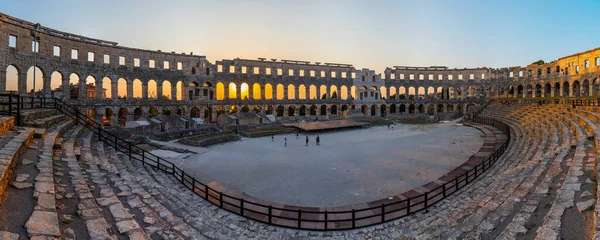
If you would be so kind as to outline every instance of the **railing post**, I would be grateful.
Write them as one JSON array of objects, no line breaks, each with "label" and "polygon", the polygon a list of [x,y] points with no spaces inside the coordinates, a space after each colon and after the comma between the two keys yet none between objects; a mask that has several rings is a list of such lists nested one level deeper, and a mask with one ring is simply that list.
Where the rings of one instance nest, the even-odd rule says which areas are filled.
[{"label": "railing post", "polygon": [[443,198],[446,198],[446,184],[445,182],[442,186]]},{"label": "railing post", "polygon": [[270,204],[268,207],[268,223],[271,224],[272,222],[272,207]]},{"label": "railing post", "polygon": [[355,228],[355,209],[352,209],[352,228]]},{"label": "railing post", "polygon": [[302,210],[300,209],[298,209],[298,217],[297,224],[297,228],[301,228],[301,222]]},{"label": "railing post", "polygon": [[208,190],[208,186],[206,185],[204,185],[205,191],[205,199],[209,200]]},{"label": "railing post", "polygon": [[407,215],[411,214],[410,213],[410,209],[411,203],[410,202],[411,198],[409,197],[407,200]]},{"label": "railing post", "polygon": [[466,181],[465,185],[468,185],[469,183],[469,171],[467,171],[466,174]]},{"label": "railing post", "polygon": [[240,215],[243,216],[244,216],[244,198],[241,198],[240,203]]},{"label": "railing post", "polygon": [[9,108],[8,106],[9,111],[9,115],[12,115],[12,92],[9,96]]},{"label": "railing post", "polygon": [[145,151],[142,151],[142,165],[145,165]]},{"label": "railing post", "polygon": [[424,209],[427,209],[428,207],[428,192],[425,192],[424,195]]},{"label": "railing post", "polygon": [[160,158],[157,157],[157,164],[156,168],[160,170]]},{"label": "railing post", "polygon": [[458,187],[459,183],[458,177],[455,178],[455,183],[456,191],[460,190],[459,189],[459,185]]},{"label": "railing post", "polygon": [[326,209],[324,212],[324,230],[327,230],[328,228],[328,213]]},{"label": "railing post", "polygon": [[381,204],[381,222],[384,222],[385,220],[385,205],[383,204]]},{"label": "railing post", "polygon": [[132,146],[131,142],[128,142],[129,155],[128,153],[129,157],[129,160],[131,160],[132,156]]},{"label": "railing post", "polygon": [[220,208],[223,208],[223,196],[222,192],[219,192],[219,204]]}]

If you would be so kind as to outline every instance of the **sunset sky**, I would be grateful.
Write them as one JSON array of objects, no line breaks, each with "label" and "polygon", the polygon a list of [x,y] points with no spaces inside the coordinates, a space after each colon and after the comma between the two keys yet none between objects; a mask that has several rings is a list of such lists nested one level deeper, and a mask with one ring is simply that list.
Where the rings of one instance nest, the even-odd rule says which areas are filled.
[{"label": "sunset sky", "polygon": [[106,1],[56,1],[0,0],[0,12],[63,31],[116,42],[123,46],[154,50],[184,52],[207,56],[209,61],[238,58],[256,59],[260,57],[353,64],[357,68],[369,68],[381,73],[385,68],[399,65],[414,66],[487,67],[523,66],[540,59],[548,61],[567,55],[598,47],[600,43],[599,19],[600,1],[429,1],[228,1],[156,1],[150,0]]}]

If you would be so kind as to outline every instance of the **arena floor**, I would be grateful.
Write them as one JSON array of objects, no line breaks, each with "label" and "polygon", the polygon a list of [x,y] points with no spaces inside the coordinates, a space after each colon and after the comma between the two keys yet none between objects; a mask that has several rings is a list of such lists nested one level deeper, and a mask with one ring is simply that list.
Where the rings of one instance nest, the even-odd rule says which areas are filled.
[{"label": "arena floor", "polygon": [[[204,183],[218,181],[229,187],[257,198],[284,204],[321,207],[341,206],[365,202],[384,198],[416,188],[436,179],[460,165],[481,148],[483,141],[483,134],[479,130],[450,123],[422,125],[394,125],[394,130],[389,130],[385,126],[320,134],[321,146],[315,146],[316,133],[308,135],[310,140],[309,147],[305,146],[305,135],[301,134],[298,140],[293,134],[276,136],[273,143],[269,137],[251,139],[245,138],[241,141],[212,146],[202,153],[192,155],[178,164],[189,173],[194,175]],[[284,148],[284,138],[287,138],[288,145]]]}]

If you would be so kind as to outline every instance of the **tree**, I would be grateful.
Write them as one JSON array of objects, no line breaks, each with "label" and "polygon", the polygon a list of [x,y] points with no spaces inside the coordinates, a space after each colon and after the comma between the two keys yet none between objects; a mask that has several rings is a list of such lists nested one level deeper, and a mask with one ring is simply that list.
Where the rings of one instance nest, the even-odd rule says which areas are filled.
[{"label": "tree", "polygon": [[164,100],[171,100],[168,96],[164,95],[162,95],[161,99]]},{"label": "tree", "polygon": [[538,60],[538,61],[531,63],[533,64],[542,65],[546,63],[542,60]]},{"label": "tree", "polygon": [[337,92],[334,91],[332,94],[331,98],[334,99],[338,98],[337,97]]},{"label": "tree", "polygon": [[324,93],[321,98],[322,99],[326,99],[326,94]]}]

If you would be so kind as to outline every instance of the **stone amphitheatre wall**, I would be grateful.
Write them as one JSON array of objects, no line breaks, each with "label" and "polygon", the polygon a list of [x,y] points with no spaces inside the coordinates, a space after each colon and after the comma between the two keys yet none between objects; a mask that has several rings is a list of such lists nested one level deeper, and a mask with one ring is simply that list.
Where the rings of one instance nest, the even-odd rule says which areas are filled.
[{"label": "stone amphitheatre wall", "polygon": [[[349,111],[356,109],[368,116],[407,113],[467,112],[469,107],[479,105],[484,99],[497,98],[596,95],[600,86],[598,79],[600,72],[600,48],[564,57],[547,64],[495,69],[486,67],[454,69],[443,66],[419,67],[393,66],[380,73],[366,68],[358,69],[351,64],[328,63],[260,58],[256,60],[243,59],[221,60],[211,63],[203,56],[181,53],[145,50],[120,46],[115,42],[90,38],[45,27],[38,27],[33,23],[0,13],[0,91],[7,91],[7,68],[12,65],[17,71],[17,92],[27,94],[27,71],[33,64],[32,33],[37,33],[39,44],[37,64],[43,75],[43,94],[50,97],[56,89],[50,89],[52,74],[59,73],[61,78],[60,82],[63,98],[68,99],[74,77],[80,93],[76,99],[69,99],[71,103],[87,110],[89,115],[99,120],[108,119],[111,126],[124,116],[128,120],[165,113],[203,118],[207,121],[215,121],[217,115],[222,112],[256,111],[260,113],[277,115],[279,119],[294,118],[313,118],[317,116],[346,116]],[[87,89],[90,83],[95,86],[95,96],[88,97]],[[101,92],[110,85],[110,98],[106,98]],[[118,98],[119,92],[127,92],[123,98]],[[136,87],[140,89],[140,96],[133,92]],[[171,95],[166,100],[162,95]]]}]

